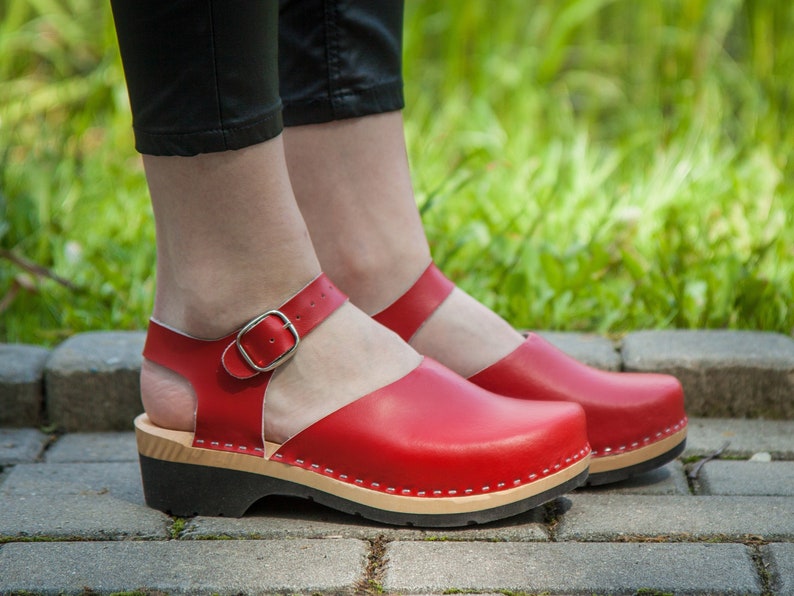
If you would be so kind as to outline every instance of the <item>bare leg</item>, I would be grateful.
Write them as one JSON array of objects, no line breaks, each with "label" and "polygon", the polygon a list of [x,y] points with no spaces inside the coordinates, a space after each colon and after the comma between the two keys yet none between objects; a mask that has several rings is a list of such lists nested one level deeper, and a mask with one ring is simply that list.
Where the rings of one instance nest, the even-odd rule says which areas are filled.
[{"label": "bare leg", "polygon": [[[280,137],[245,149],[188,157],[143,157],[157,225],[158,283],[153,316],[161,322],[200,338],[217,338],[229,333],[255,316],[282,303],[319,273],[320,267],[290,186]],[[304,340],[294,358],[277,370],[269,387],[264,435],[271,441],[282,441],[311,423],[351,401],[406,374],[417,365],[420,357],[390,332],[380,328],[354,306],[346,304]],[[142,398],[146,410],[154,424],[178,430],[192,430],[196,398],[186,380],[146,360],[141,374]]]},{"label": "bare leg", "polygon": [[[414,199],[404,141],[402,117],[398,111],[361,118],[287,128],[284,135],[289,171],[295,194],[324,269],[361,309],[371,314],[387,306],[409,288],[430,262],[430,253]],[[522,341],[522,337],[497,315],[460,290],[456,290],[432,316],[411,342],[418,351],[439,360],[460,374],[468,376],[513,351]]]}]

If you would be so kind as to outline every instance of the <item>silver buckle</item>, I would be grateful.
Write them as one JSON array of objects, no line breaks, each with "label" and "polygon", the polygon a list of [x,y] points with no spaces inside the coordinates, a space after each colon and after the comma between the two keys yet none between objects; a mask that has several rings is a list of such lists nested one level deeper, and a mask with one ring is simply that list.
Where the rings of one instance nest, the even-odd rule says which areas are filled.
[{"label": "silver buckle", "polygon": [[[293,324],[288,317],[278,310],[270,310],[255,318],[245,325],[238,333],[236,339],[236,344],[239,351],[248,365],[255,370],[262,372],[266,372],[274,369],[286,361],[293,356],[300,342],[300,338]],[[241,342],[243,336],[260,322],[270,316],[275,316],[281,320],[284,324],[283,328],[288,330],[292,335],[294,342],[293,346],[273,361],[264,367],[259,366],[255,364],[250,356],[246,351]]]}]

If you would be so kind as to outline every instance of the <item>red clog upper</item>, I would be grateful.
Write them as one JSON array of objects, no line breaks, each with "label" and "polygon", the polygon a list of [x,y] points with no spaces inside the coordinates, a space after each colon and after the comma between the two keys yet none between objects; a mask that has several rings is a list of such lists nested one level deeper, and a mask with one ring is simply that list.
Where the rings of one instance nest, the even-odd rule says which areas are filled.
[{"label": "red clog upper", "polygon": [[587,416],[589,437],[595,456],[631,450],[655,442],[680,430],[686,425],[683,391],[678,380],[668,375],[640,373],[618,373],[600,370],[584,365],[556,348],[535,334],[529,334],[525,342],[510,355],[469,378],[473,383],[499,394],[527,399],[575,402],[583,407]]},{"label": "red clog upper", "polygon": [[431,359],[426,358],[419,367],[401,379],[352,403],[309,427],[283,444],[273,459],[310,469],[375,490],[406,495],[427,497],[481,494],[523,485],[564,469],[589,453],[584,417],[580,408],[574,404],[528,402],[496,396],[466,381]]}]

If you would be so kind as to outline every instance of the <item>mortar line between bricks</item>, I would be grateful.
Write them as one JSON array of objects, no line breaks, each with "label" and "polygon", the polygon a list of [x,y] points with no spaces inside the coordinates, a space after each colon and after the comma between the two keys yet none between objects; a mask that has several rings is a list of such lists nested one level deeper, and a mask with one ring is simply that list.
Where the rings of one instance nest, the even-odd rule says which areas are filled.
[{"label": "mortar line between bricks", "polygon": [[764,559],[761,547],[757,544],[749,544],[747,546],[750,551],[751,558],[754,565],[754,569],[761,585],[762,591],[762,596],[774,596],[774,592],[772,590],[772,581],[771,574],[768,569],[768,564]]},{"label": "mortar line between bricks", "polygon": [[619,365],[618,372],[626,372],[627,368],[623,350],[624,346],[623,338],[622,338],[616,342],[612,342],[619,360]]},{"label": "mortar line between bricks", "polygon": [[180,540],[184,532],[188,522],[187,518],[175,516],[170,516],[171,522],[168,529],[169,536],[171,540]]},{"label": "mortar line between bricks", "polygon": [[366,556],[367,563],[364,572],[364,574],[354,587],[354,593],[358,596],[371,596],[383,593],[383,582],[387,561],[385,554],[386,545],[390,542],[384,535],[380,535],[375,538],[370,540],[365,540],[368,544],[368,550]]},{"label": "mortar line between bricks", "polygon": [[560,516],[565,515],[558,499],[552,501],[543,505],[544,509],[544,517],[543,522],[547,532],[549,542],[558,542],[556,528],[560,521]]},{"label": "mortar line between bricks", "polygon": [[58,432],[49,425],[45,424],[39,430],[47,436],[47,439],[42,448],[35,462],[36,463],[45,463],[45,457],[47,453],[66,433],[62,432]]}]

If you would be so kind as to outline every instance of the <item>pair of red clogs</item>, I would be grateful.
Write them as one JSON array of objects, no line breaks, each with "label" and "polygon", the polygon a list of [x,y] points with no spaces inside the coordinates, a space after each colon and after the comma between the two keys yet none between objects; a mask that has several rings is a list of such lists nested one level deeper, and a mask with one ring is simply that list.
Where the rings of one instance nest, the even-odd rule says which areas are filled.
[{"label": "pair of red clogs", "polygon": [[[262,433],[265,390],[275,369],[290,358],[306,335],[346,301],[346,297],[322,274],[282,306],[257,317],[237,332],[219,340],[200,340],[151,321],[144,352],[145,357],[185,377],[195,389],[197,400],[195,433],[159,429],[142,414],[135,422],[146,501],[150,506],[179,515],[241,515],[259,498],[272,494],[300,496],[377,521],[402,525],[449,526],[488,522],[528,510],[589,481],[592,485],[616,481],[664,464],[683,451],[687,422],[680,383],[669,376],[605,372],[582,365],[532,333],[516,351],[466,380],[428,358],[406,376],[328,415],[280,445],[266,442]],[[408,340],[451,292],[455,286],[432,264],[407,293],[374,318]]]}]

